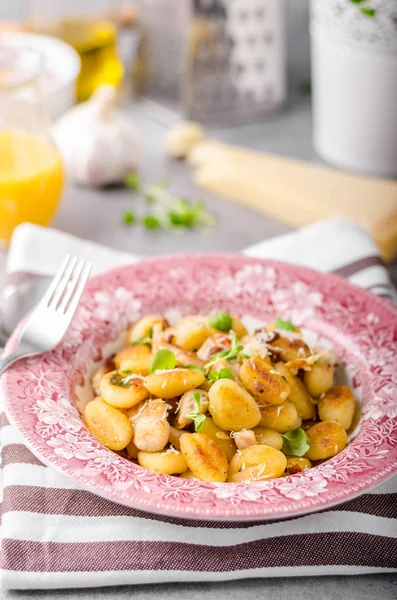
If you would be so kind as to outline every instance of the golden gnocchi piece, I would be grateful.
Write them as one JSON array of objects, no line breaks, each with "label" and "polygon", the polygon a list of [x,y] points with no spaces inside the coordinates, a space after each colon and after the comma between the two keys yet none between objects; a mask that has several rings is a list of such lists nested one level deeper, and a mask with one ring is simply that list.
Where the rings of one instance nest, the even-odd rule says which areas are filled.
[{"label": "golden gnocchi piece", "polygon": [[93,389],[96,396],[100,396],[100,383],[102,379],[106,374],[114,369],[115,365],[111,359],[105,359],[112,365],[109,369],[106,364],[106,363],[97,369],[93,374],[91,378],[91,385]]},{"label": "golden gnocchi piece", "polygon": [[104,376],[100,383],[100,390],[102,398],[110,405],[120,409],[127,409],[134,406],[149,396],[148,390],[145,387],[141,378],[129,373],[118,371],[112,371]]},{"label": "golden gnocchi piece", "polygon": [[169,443],[173,446],[178,450],[180,450],[180,438],[183,433],[183,431],[172,426],[170,426],[169,441]]},{"label": "golden gnocchi piece", "polygon": [[239,317],[234,316],[233,318],[232,316],[232,325],[231,329],[236,333],[238,339],[241,339],[249,333]]},{"label": "golden gnocchi piece", "polygon": [[131,442],[127,445],[126,450],[127,453],[130,459],[136,460],[138,457],[139,450],[135,445],[133,441],[131,439]]},{"label": "golden gnocchi piece", "polygon": [[333,386],[334,378],[334,371],[333,366],[322,360],[320,360],[315,364],[313,364],[310,370],[304,372],[303,380],[308,392],[312,397],[317,398],[327,391]]},{"label": "golden gnocchi piece", "polygon": [[355,399],[353,394],[349,387],[345,385],[338,385],[327,391],[318,401],[318,408],[319,418],[323,421],[335,421],[341,425],[346,431],[350,428],[352,423],[355,411]]},{"label": "golden gnocchi piece", "polygon": [[311,464],[310,460],[304,457],[287,456],[287,463],[286,470],[288,475],[290,475],[301,472],[307,469],[310,469],[312,465]]},{"label": "golden gnocchi piece", "polygon": [[229,462],[233,457],[237,450],[236,445],[233,439],[220,428],[216,425],[211,417],[207,416],[201,428],[200,432],[210,437],[213,441],[219,445],[225,454]]},{"label": "golden gnocchi piece", "polygon": [[181,451],[186,461],[188,467],[196,477],[202,481],[209,482],[222,482],[226,481],[228,473],[228,462],[225,454],[219,445],[215,442],[207,435],[200,433],[184,433],[180,439]]},{"label": "golden gnocchi piece", "polygon": [[282,476],[286,468],[287,460],[284,454],[278,450],[272,447],[264,445],[255,445],[237,452],[230,464],[228,478],[228,482],[257,481],[271,479]]},{"label": "golden gnocchi piece", "polygon": [[[208,393],[203,390],[192,390],[184,393],[182,396],[179,403],[179,409],[174,424],[177,429],[182,429],[193,422],[193,419],[186,416],[190,413],[204,414],[207,412],[209,404]],[[200,407],[200,409],[197,409],[197,404],[194,395],[197,395]]]},{"label": "golden gnocchi piece", "polygon": [[159,315],[148,315],[143,317],[129,329],[128,334],[128,342],[131,343],[139,341],[140,339],[148,337],[151,333],[154,325],[157,324],[161,324],[162,328],[168,327],[168,323],[164,318]]},{"label": "golden gnocchi piece", "polygon": [[305,455],[309,460],[323,460],[334,456],[343,450],[347,443],[348,438],[345,429],[338,423],[334,421],[324,421],[309,428],[306,432],[310,439],[310,448]]},{"label": "golden gnocchi piece", "polygon": [[155,452],[139,451],[138,456],[138,463],[143,467],[152,471],[158,472],[170,475],[183,474],[187,469],[187,464],[185,459],[181,452],[177,451],[174,449],[170,449],[160,452]]},{"label": "golden gnocchi piece", "polygon": [[279,405],[270,405],[266,406],[261,409],[261,415],[260,426],[265,428],[272,429],[280,433],[284,433],[300,427],[302,423],[302,421],[298,414],[295,405],[288,401],[287,401]]},{"label": "golden gnocchi piece", "polygon": [[136,345],[127,347],[117,353],[114,358],[116,369],[124,371],[129,370],[138,375],[144,376],[150,373],[151,364],[153,359],[152,358],[151,349],[146,345],[140,345]]},{"label": "golden gnocchi piece", "polygon": [[278,450],[281,450],[283,446],[283,440],[282,435],[278,432],[274,430],[262,427],[255,427],[253,430],[257,443],[257,444],[270,446]]},{"label": "golden gnocchi piece", "polygon": [[100,398],[96,398],[88,403],[83,414],[88,428],[102,443],[110,449],[115,451],[119,451],[123,449],[130,443],[133,433],[133,429],[126,415],[119,410],[109,405]]},{"label": "golden gnocchi piece", "polygon": [[284,362],[288,362],[297,359],[304,358],[310,355],[310,350],[306,343],[301,339],[297,337],[290,339],[287,337],[281,337],[269,343],[279,354],[281,358]]},{"label": "golden gnocchi piece", "polygon": [[198,478],[189,470],[191,469],[187,469],[186,471],[179,475],[180,478],[188,479],[192,479],[197,480]]},{"label": "golden gnocchi piece", "polygon": [[188,391],[199,387],[205,380],[205,376],[201,373],[192,369],[176,368],[165,371],[157,371],[145,377],[143,382],[148,391],[154,396],[161,397],[166,399],[181,395]]},{"label": "golden gnocchi piece", "polygon": [[287,399],[290,393],[290,389],[286,380],[265,360],[258,356],[243,360],[240,370],[240,377],[244,385],[261,404],[281,404]]},{"label": "golden gnocchi piece", "polygon": [[163,450],[169,440],[170,430],[170,425],[167,419],[167,412],[168,406],[162,399],[148,400],[134,419],[134,435],[133,439],[134,443],[138,449],[150,452],[157,452]]},{"label": "golden gnocchi piece", "polygon": [[214,329],[209,326],[208,321],[208,317],[194,316],[187,316],[177,323],[175,327],[173,342],[178,346],[184,350],[191,351],[196,351],[202,346],[208,337],[214,333]]},{"label": "golden gnocchi piece", "polygon": [[290,393],[288,397],[288,401],[294,404],[302,420],[314,419],[316,415],[316,411],[315,406],[310,397],[302,381],[297,377],[292,374],[283,362],[278,362],[275,366],[276,370],[280,373],[280,375],[286,379],[290,389]]},{"label": "golden gnocchi piece", "polygon": [[260,423],[261,418],[261,414],[254,398],[234,380],[223,378],[216,381],[208,392],[209,398],[209,411],[216,425],[222,429],[229,431],[239,431],[243,429],[251,429]]},{"label": "golden gnocchi piece", "polygon": [[[152,353],[154,357],[160,348],[162,344],[166,342],[166,335],[164,331],[164,323],[155,323],[151,329],[152,335],[152,343],[151,348],[152,346]],[[169,339],[173,338],[171,335]]]}]

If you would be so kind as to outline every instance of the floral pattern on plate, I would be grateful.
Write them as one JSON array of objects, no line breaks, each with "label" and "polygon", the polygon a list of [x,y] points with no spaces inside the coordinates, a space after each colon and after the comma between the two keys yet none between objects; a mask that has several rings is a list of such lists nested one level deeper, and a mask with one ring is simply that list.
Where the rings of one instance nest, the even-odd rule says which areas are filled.
[{"label": "floral pattern on plate", "polygon": [[[91,279],[72,325],[64,341],[53,352],[21,361],[2,376],[0,384],[9,417],[35,455],[46,464],[54,467],[82,486],[99,495],[128,506],[167,515],[204,519],[253,520],[284,517],[326,508],[351,498],[383,480],[397,471],[397,310],[387,302],[353,286],[337,277],[282,263],[229,255],[182,255],[144,260],[135,265],[119,268]],[[205,313],[218,307],[241,316],[251,316],[267,322],[277,316],[293,321],[322,338],[326,338],[346,365],[346,369],[361,397],[361,421],[356,434],[346,449],[334,458],[308,471],[277,479],[255,483],[215,484],[166,476],[145,470],[103,447],[87,430],[77,410],[76,386],[82,386],[94,362],[100,360],[103,348],[110,342],[115,342],[129,323],[148,313],[180,310],[181,314]],[[5,350],[11,352],[18,338],[17,330]]]}]

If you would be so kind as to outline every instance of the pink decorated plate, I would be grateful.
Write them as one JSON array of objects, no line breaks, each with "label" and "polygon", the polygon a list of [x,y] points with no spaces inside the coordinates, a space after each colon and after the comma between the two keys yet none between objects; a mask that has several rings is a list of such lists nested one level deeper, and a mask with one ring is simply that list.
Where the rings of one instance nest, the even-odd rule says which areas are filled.
[{"label": "pink decorated plate", "polygon": [[[397,311],[388,303],[333,276],[278,262],[246,258],[238,255],[176,255],[168,257],[144,260],[135,265],[119,268],[91,279],[70,331],[64,341],[56,350],[38,357],[23,360],[4,374],[0,384],[9,418],[21,433],[32,452],[47,465],[55,468],[81,486],[101,496],[127,506],[165,515],[203,519],[252,520],[286,517],[326,508],[357,496],[397,472]],[[361,419],[347,448],[334,458],[305,472],[265,482],[212,484],[157,474],[139,467],[102,446],[87,430],[81,419],[77,408],[82,390],[94,363],[101,360],[103,350],[118,339],[129,323],[148,313],[205,313],[218,307],[243,317],[254,317],[266,322],[278,316],[304,326],[304,331],[332,347],[344,363],[343,376],[354,389],[361,406]],[[17,331],[7,345],[7,353],[16,346]]]}]

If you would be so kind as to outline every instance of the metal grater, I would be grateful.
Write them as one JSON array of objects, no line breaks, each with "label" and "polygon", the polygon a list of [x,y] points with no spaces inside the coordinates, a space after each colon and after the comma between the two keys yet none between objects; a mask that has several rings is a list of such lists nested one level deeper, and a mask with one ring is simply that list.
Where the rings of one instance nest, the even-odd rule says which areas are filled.
[{"label": "metal grater", "polygon": [[276,112],[283,106],[286,95],[285,64],[284,0],[144,0],[141,5],[141,20],[143,31],[145,66],[145,79],[144,94],[184,117],[207,123],[234,124],[260,120]]}]

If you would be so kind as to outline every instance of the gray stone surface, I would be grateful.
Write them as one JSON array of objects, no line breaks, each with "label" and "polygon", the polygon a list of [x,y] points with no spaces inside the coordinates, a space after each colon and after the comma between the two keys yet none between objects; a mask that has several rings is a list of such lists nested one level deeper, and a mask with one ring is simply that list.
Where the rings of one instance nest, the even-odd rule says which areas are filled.
[{"label": "gray stone surface", "polygon": [[[149,185],[164,177],[168,179],[176,192],[190,199],[204,198],[208,207],[217,216],[217,226],[203,233],[195,232],[144,231],[141,227],[126,228],[122,223],[122,216],[126,208],[138,212],[145,209],[144,201],[127,189],[93,190],[69,186],[54,226],[79,236],[95,240],[113,247],[144,255],[174,252],[207,250],[220,251],[237,251],[252,243],[289,231],[289,227],[281,223],[210,194],[204,194],[193,185],[189,168],[183,163],[167,159],[162,149],[166,118],[157,119],[159,113],[145,103],[127,109],[138,126],[142,142],[142,178],[145,184]],[[285,112],[264,123],[208,130],[208,135],[236,144],[244,144],[252,148],[267,151],[311,161],[318,161],[311,144],[311,124],[310,105],[307,98],[294,94]]]}]

